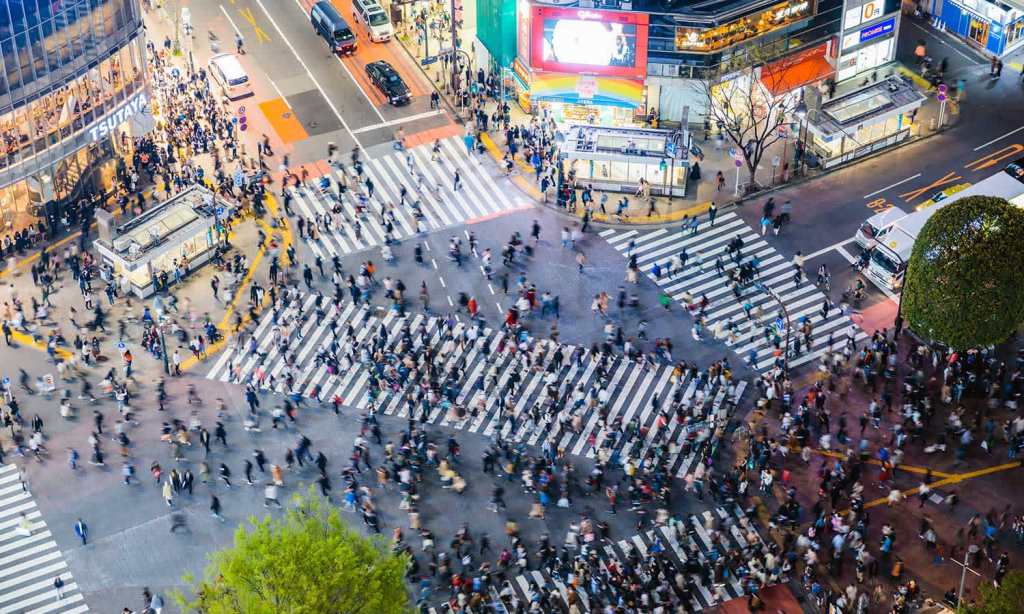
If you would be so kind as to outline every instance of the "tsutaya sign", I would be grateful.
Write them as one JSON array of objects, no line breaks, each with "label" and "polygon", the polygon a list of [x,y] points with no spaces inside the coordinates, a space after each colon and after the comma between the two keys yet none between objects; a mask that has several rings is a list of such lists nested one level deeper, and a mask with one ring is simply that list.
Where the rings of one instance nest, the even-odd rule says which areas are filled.
[{"label": "tsutaya sign", "polygon": [[89,130],[90,142],[95,142],[112,134],[117,127],[137,114],[143,112],[148,104],[149,100],[146,91],[138,93],[109,114],[94,124]]}]

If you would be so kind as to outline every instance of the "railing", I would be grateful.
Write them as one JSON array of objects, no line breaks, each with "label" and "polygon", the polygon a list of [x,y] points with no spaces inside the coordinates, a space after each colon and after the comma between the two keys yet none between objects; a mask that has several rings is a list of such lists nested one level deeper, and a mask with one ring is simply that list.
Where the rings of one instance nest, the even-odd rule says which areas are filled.
[{"label": "railing", "polygon": [[910,128],[906,128],[889,136],[860,146],[853,150],[839,156],[832,158],[826,158],[819,156],[823,161],[823,168],[828,169],[840,165],[893,145],[904,140],[910,136]]}]

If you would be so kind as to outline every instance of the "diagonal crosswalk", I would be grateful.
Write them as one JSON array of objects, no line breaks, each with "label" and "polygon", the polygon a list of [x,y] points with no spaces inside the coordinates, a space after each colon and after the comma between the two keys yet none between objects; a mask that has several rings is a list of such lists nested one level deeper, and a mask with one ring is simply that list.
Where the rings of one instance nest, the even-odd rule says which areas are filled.
[{"label": "diagonal crosswalk", "polygon": [[[796,265],[781,255],[734,212],[718,215],[714,227],[703,223],[697,235],[675,228],[663,228],[651,231],[605,229],[600,235],[627,258],[635,255],[639,269],[677,302],[686,305],[707,297],[705,338],[719,336],[738,355],[761,372],[773,369],[776,359],[775,342],[764,329],[781,339],[786,338],[780,303],[784,304],[792,326],[791,337],[804,339],[801,329],[808,321],[812,330],[810,347],[803,344],[798,354],[790,354],[789,367],[795,367],[816,360],[828,351],[829,339],[833,339],[833,347],[839,347],[851,333],[858,340],[868,337],[844,314],[833,305],[823,314],[823,306],[830,301],[805,274],[798,282],[794,274]],[[757,262],[758,276],[750,283],[741,285],[737,296],[728,275],[743,263]],[[742,239],[742,258],[737,262],[732,258],[729,245],[738,238]],[[679,255],[685,251],[688,257],[685,270],[681,270]],[[656,264],[663,270],[660,278],[653,273]],[[720,273],[715,266],[719,259],[723,267]]]},{"label": "diagonal crosswalk", "polygon": [[[260,389],[308,397],[316,390],[322,402],[337,398],[345,405],[406,418],[413,417],[491,437],[498,436],[531,445],[547,445],[555,451],[592,458],[599,454],[652,462],[666,459],[675,475],[684,476],[713,451],[716,433],[744,393],[746,381],[733,382],[726,374],[672,365],[643,363],[620,356],[593,356],[586,348],[540,340],[527,351],[505,331],[486,329],[470,323],[417,314],[398,315],[394,310],[380,317],[364,305],[321,303],[322,318],[315,316],[317,297],[293,292],[288,303],[262,317],[249,339],[220,355],[207,374],[208,379],[254,385]],[[458,377],[448,378],[442,396],[430,402],[414,399],[423,375],[412,371],[428,347],[438,374],[459,373]],[[370,362],[369,352],[383,335],[385,361]],[[401,354],[418,357],[410,362],[399,359]]]},{"label": "diagonal crosswalk", "polygon": [[[510,612],[526,611],[532,603],[548,599],[546,611],[569,611],[569,603],[574,603],[582,612],[602,612],[607,605],[616,606],[619,598],[609,586],[609,579],[627,567],[635,569],[644,583],[649,581],[653,572],[673,579],[677,571],[684,578],[681,584],[668,583],[668,591],[649,591],[650,606],[643,611],[702,611],[719,605],[724,601],[744,596],[743,579],[753,573],[748,564],[768,548],[759,534],[736,504],[728,504],[697,514],[691,514],[633,536],[615,541],[597,541],[582,545],[578,554],[589,561],[577,575],[570,569],[548,568],[525,571],[497,585],[487,587],[491,603],[497,608]],[[597,555],[593,558],[588,556],[591,550]]]},{"label": "diagonal crosswalk", "polygon": [[[293,212],[314,225],[318,231],[316,239],[306,243],[314,255],[326,259],[385,244],[387,238],[398,240],[507,212],[532,208],[528,202],[509,195],[508,190],[501,187],[493,174],[495,167],[481,163],[481,159],[468,153],[459,138],[452,137],[439,140],[440,150],[434,160],[433,145],[422,145],[363,162],[363,183],[369,177],[374,187],[372,198],[351,167],[344,170],[331,168],[331,188],[326,192],[318,187],[290,188]],[[453,183],[456,169],[460,174],[461,186],[457,191]],[[403,203],[401,192],[403,186],[408,191]],[[350,187],[343,192],[337,187],[342,183]]]},{"label": "diagonal crosswalk", "polygon": [[[88,612],[88,607],[31,495],[23,489],[17,468],[14,464],[0,465],[0,614],[41,614],[51,612],[70,614]],[[58,576],[64,582],[62,599],[58,597],[54,582]]]}]

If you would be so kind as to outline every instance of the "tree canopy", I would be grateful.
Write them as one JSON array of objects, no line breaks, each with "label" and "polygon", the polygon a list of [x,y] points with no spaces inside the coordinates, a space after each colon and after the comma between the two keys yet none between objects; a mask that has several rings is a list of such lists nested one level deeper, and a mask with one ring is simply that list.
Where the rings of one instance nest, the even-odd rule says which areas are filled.
[{"label": "tree canopy", "polygon": [[911,328],[932,340],[960,350],[997,344],[1011,336],[1024,318],[1024,212],[1003,199],[985,196],[969,196],[939,209],[925,224],[916,240],[908,266],[902,297],[902,313]]},{"label": "tree canopy", "polygon": [[298,497],[281,518],[250,518],[248,525],[239,526],[232,547],[210,554],[211,560],[200,582],[186,576],[193,598],[179,593],[175,598],[184,611],[208,614],[282,614],[396,614],[409,612],[404,576],[407,563],[406,555],[394,555],[381,537],[365,538],[341,520],[340,513],[310,493],[304,497]]},{"label": "tree canopy", "polygon": [[985,581],[980,587],[980,596],[976,605],[966,606],[961,610],[967,614],[1014,614],[1021,611],[1021,604],[1024,604],[1024,571],[1015,570],[1007,573],[999,587],[994,586]]}]

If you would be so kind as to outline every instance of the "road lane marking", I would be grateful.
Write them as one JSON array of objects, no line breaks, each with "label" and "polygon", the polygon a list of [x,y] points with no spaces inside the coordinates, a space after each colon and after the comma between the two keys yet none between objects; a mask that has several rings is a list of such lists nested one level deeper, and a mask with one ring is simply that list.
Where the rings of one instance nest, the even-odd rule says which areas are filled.
[{"label": "road lane marking", "polygon": [[1001,136],[995,138],[975,148],[974,147],[974,151],[978,151],[992,144],[1010,136],[1024,130],[1024,126],[1021,127],[1006,133]]},{"label": "road lane marking", "polygon": [[251,8],[245,7],[247,8],[239,8],[238,11],[242,16],[250,25],[253,29],[258,42],[265,42],[269,43],[271,39],[261,27],[256,22],[255,16],[253,14]]},{"label": "road lane marking", "polygon": [[975,171],[979,171],[991,167],[1008,158],[1017,156],[1020,152],[1024,151],[1024,144],[1013,144],[1002,149],[964,165],[965,167]]},{"label": "road lane marking", "polygon": [[424,119],[443,114],[445,112],[439,108],[435,110],[429,111],[384,122],[359,128],[354,131],[357,133],[361,133],[392,126],[419,120]]},{"label": "road lane marking", "polygon": [[345,129],[353,139],[356,145],[363,149],[362,145],[332,101],[327,95],[324,89],[317,80],[289,40],[288,40],[283,31],[266,8],[261,0],[256,0],[256,2],[267,17],[271,24],[296,58],[335,115]]},{"label": "road lane marking", "polygon": [[235,33],[241,38],[242,34],[227,10],[223,5],[218,5],[221,11],[227,19]]},{"label": "road lane marking", "polygon": [[932,32],[928,30],[916,23],[908,20],[913,26],[925,33],[933,36],[940,44],[949,48],[962,57],[972,63],[972,65],[981,64],[977,57],[971,57],[953,45],[941,39]]},{"label": "road lane marking", "polygon": [[900,198],[908,202],[919,198],[929,191],[934,190],[946,185],[964,179],[953,170],[939,179],[921,188],[910,191],[900,195]]},{"label": "road lane marking", "polygon": [[[358,90],[366,99],[369,105],[378,116],[381,122],[387,122],[378,107],[374,104],[365,90],[360,85],[351,71],[337,54],[332,54],[348,75]],[[299,7],[300,11],[303,15],[308,17],[308,11],[299,0],[295,0],[295,4]],[[257,0],[261,7],[263,6],[261,0]],[[280,29],[278,28],[279,34]]]},{"label": "road lane marking", "polygon": [[903,184],[910,181],[920,177],[922,173],[917,173],[917,174],[875,191],[868,194],[863,197],[865,200],[870,198],[876,195]]},{"label": "road lane marking", "polygon": [[854,241],[853,237],[844,240],[816,251],[804,257],[805,262],[833,250],[837,250],[847,244]]}]

